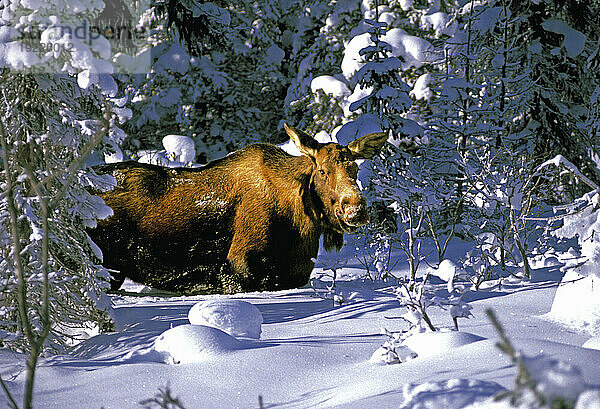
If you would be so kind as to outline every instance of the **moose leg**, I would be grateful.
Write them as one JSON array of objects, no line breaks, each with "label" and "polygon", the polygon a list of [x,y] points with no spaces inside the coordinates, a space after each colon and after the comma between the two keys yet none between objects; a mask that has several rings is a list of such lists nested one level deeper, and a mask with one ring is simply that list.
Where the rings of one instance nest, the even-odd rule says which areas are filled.
[{"label": "moose leg", "polygon": [[259,256],[262,252],[257,242],[251,243],[247,238],[241,238],[236,242],[235,236],[227,258],[228,263],[222,271],[221,281],[225,292],[230,293],[248,291],[252,291],[260,289],[261,277],[265,273],[263,264],[259,261],[265,258]]},{"label": "moose leg", "polygon": [[246,209],[242,208],[236,214],[234,225],[234,234],[227,258],[227,263],[221,270],[220,279],[224,292],[231,293],[258,290],[261,286],[262,278],[265,274],[268,262],[264,256],[269,243],[268,211],[254,208]]}]

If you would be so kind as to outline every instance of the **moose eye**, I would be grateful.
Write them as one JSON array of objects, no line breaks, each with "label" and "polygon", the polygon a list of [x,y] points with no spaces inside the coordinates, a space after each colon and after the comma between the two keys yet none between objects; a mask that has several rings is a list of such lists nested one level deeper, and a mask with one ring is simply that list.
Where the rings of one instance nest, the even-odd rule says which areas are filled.
[{"label": "moose eye", "polygon": [[321,169],[318,170],[320,175],[322,176],[326,176],[326,174],[325,170]]}]

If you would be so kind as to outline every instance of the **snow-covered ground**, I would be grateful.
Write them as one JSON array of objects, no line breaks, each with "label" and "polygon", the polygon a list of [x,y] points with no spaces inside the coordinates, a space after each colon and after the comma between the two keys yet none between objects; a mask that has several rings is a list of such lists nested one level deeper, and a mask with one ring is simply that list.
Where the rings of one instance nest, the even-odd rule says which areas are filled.
[{"label": "snow-covered ground", "polygon": [[[478,404],[506,388],[513,388],[517,370],[495,344],[500,339],[484,312],[488,307],[495,311],[513,344],[528,357],[545,357],[545,361],[537,360],[540,372],[549,371],[556,391],[596,388],[600,386],[600,350],[592,348],[599,342],[588,342],[589,348],[581,347],[591,336],[575,329],[568,329],[542,317],[549,312],[562,274],[557,265],[535,269],[531,280],[504,279],[500,289],[492,286],[466,295],[473,317],[459,320],[460,333],[454,332],[449,312],[433,307],[428,310],[432,320],[443,331],[413,335],[405,341],[404,363],[385,365],[373,355],[388,338],[381,329],[396,332],[408,329],[406,322],[400,318],[406,311],[399,304],[391,282],[374,282],[359,278],[364,273],[351,257],[339,274],[338,291],[352,295],[350,302],[335,306],[333,300],[316,297],[311,287],[285,291],[242,294],[231,296],[160,297],[131,282],[125,284],[126,294],[113,295],[117,331],[88,339],[63,356],[45,357],[39,366],[34,404],[35,408],[141,408],[139,402],[152,397],[167,385],[187,408],[259,408],[259,398],[264,408],[436,408],[491,407],[492,402]],[[0,373],[19,399],[24,380],[24,357],[0,350]],[[553,370],[552,360],[565,361],[567,378]],[[598,397],[590,394],[591,408],[597,407]],[[0,394],[0,407],[7,407],[6,398]],[[440,280],[440,289],[447,285]]]}]

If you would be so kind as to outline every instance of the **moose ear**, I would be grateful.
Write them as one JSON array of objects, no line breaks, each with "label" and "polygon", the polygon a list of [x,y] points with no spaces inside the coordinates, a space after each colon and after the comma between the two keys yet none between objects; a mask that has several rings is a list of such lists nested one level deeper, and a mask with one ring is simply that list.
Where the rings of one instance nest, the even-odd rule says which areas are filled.
[{"label": "moose ear", "polygon": [[284,123],[284,127],[286,132],[301,153],[314,159],[321,144],[312,137],[306,133],[300,130],[290,126]]},{"label": "moose ear", "polygon": [[356,140],[352,142],[347,146],[349,150],[353,152],[356,159],[370,159],[379,152],[387,140],[388,138],[387,134],[383,132],[375,132],[363,136]]}]

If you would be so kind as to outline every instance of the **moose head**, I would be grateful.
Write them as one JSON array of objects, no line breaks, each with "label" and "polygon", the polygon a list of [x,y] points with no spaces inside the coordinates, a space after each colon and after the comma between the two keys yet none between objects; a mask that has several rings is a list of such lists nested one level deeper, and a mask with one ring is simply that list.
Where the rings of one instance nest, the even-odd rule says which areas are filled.
[{"label": "moose head", "polygon": [[284,124],[285,130],[301,153],[311,159],[313,164],[311,183],[317,196],[315,199],[319,201],[330,228],[339,233],[352,232],[368,222],[368,216],[365,198],[362,194],[357,183],[358,167],[355,161],[359,159],[369,159],[379,152],[387,140],[387,134],[380,132],[372,133],[365,135],[345,146],[335,143],[320,143],[303,131]]}]

